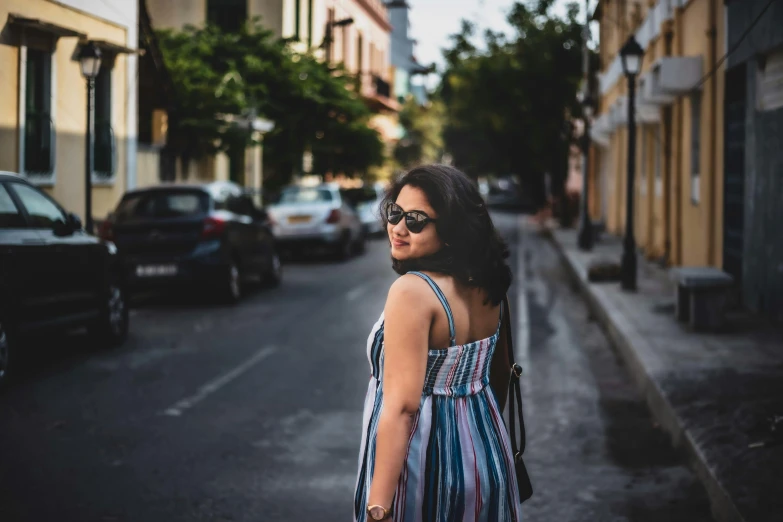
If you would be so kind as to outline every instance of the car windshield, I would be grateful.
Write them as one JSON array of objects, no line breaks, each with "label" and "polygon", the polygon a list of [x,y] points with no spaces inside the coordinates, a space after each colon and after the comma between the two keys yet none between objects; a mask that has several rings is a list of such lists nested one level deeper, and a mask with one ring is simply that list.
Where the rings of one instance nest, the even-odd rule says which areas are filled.
[{"label": "car windshield", "polygon": [[296,189],[288,189],[283,192],[280,199],[280,203],[308,203],[331,202],[333,198],[331,191],[327,189],[305,188],[298,188]]},{"label": "car windshield", "polygon": [[116,212],[117,221],[129,220],[143,218],[172,218],[196,216],[206,213],[209,205],[209,198],[207,194],[200,191],[182,191],[156,192],[139,193],[128,195],[120,202]]}]

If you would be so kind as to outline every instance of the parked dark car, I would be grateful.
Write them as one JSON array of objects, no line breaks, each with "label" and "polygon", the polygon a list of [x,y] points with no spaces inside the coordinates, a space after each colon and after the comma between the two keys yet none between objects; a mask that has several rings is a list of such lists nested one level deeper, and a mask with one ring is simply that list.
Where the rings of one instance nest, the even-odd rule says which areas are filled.
[{"label": "parked dark car", "polygon": [[216,292],[226,301],[235,302],[241,298],[243,284],[251,280],[258,280],[275,286],[282,280],[282,268],[268,214],[254,204],[253,200],[236,185],[227,181],[200,185],[164,185],[126,192],[116,209],[102,225],[99,234],[103,239],[114,241],[122,255],[130,291],[149,289],[174,289],[187,287]]},{"label": "parked dark car", "polygon": [[520,184],[511,176],[507,176],[489,180],[487,187],[486,203],[488,207],[500,210],[506,210],[528,212],[533,209],[532,203]]},{"label": "parked dark car", "polygon": [[129,321],[121,263],[115,245],[84,232],[78,217],[65,211],[55,200],[15,174],[0,172],[0,384],[6,379],[13,360],[18,339],[29,333],[86,326],[103,345],[114,345],[123,342],[128,334]]}]

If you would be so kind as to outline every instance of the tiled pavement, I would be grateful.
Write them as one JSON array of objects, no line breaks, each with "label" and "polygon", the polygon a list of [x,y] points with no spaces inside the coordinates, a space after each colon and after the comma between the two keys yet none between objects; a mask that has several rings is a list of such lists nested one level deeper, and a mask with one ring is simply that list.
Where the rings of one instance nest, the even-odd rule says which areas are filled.
[{"label": "tiled pavement", "polygon": [[597,259],[620,261],[623,243],[617,238],[605,235],[588,254],[577,249],[575,230],[552,229],[552,238],[594,314],[606,330],[618,353],[644,395],[657,421],[671,434],[674,444],[687,452],[710,497],[716,521],[770,522],[783,520],[783,444],[751,448],[751,444],[768,438],[768,417],[783,414],[783,332],[745,314],[730,314],[727,332],[719,334],[694,333],[674,319],[674,288],[665,269],[639,259],[638,292],[623,292],[618,283],[587,283],[587,267]]}]

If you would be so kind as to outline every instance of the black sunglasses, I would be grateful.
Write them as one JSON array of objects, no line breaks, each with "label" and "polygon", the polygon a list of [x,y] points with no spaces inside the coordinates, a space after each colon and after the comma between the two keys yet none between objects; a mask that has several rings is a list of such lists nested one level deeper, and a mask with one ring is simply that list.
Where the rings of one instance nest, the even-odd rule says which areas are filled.
[{"label": "black sunglasses", "polygon": [[391,202],[386,207],[386,220],[393,225],[397,225],[404,217],[407,229],[412,233],[420,233],[428,223],[438,221],[434,218],[430,218],[426,213],[419,211],[404,211],[398,204]]}]

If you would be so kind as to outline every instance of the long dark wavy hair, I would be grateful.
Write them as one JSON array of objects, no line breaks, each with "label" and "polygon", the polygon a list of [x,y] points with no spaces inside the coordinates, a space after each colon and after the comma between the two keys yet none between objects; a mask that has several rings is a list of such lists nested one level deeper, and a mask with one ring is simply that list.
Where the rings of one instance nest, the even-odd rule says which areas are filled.
[{"label": "long dark wavy hair", "polygon": [[436,254],[404,261],[392,258],[393,269],[401,275],[411,271],[428,271],[450,275],[465,285],[485,289],[489,301],[496,306],[502,301],[511,283],[512,275],[506,260],[509,255],[508,247],[495,228],[483,199],[473,181],[461,171],[447,165],[425,165],[414,168],[393,184],[387,193],[381,206],[383,221],[387,224],[385,209],[390,202],[395,202],[404,186],[409,185],[423,191],[438,218],[434,224],[443,246]]}]

